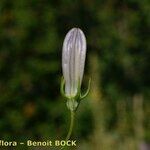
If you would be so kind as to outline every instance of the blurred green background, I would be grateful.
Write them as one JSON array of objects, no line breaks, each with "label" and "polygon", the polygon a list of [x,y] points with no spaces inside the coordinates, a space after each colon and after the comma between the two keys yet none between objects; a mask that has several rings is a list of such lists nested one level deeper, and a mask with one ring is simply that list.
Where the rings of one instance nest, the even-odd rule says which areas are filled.
[{"label": "blurred green background", "polygon": [[[25,141],[28,139],[37,140],[47,140],[64,139],[69,125],[70,114],[66,107],[66,101],[60,94],[59,90],[62,73],[61,68],[61,63],[62,43],[67,32],[73,27],[78,27],[83,30],[87,38],[87,55],[83,85],[83,91],[86,87],[89,76],[92,78],[92,84],[90,94],[81,104],[77,112],[76,121],[72,139],[77,140],[77,150],[150,150],[150,121],[148,117],[150,116],[150,85],[150,67],[149,63],[150,59],[150,41],[149,37],[150,15],[150,0],[99,0],[41,0],[1,0],[0,3],[0,139],[10,141],[8,140]],[[26,147],[19,146],[12,149],[30,149]]]}]

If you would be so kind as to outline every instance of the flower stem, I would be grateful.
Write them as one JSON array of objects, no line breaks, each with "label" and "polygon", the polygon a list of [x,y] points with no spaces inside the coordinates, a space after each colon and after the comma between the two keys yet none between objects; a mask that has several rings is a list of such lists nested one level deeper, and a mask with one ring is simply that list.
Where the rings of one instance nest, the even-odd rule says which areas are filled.
[{"label": "flower stem", "polygon": [[65,140],[66,140],[66,141],[70,139],[72,132],[74,124],[75,112],[74,111],[70,111],[71,115],[71,118],[69,130]]},{"label": "flower stem", "polygon": [[[73,129],[74,124],[75,112],[71,110],[70,111],[71,117],[69,130],[67,135],[65,139],[65,141],[68,141],[70,139]],[[65,148],[67,148],[65,147],[67,146],[63,147],[59,150],[61,150]]]}]

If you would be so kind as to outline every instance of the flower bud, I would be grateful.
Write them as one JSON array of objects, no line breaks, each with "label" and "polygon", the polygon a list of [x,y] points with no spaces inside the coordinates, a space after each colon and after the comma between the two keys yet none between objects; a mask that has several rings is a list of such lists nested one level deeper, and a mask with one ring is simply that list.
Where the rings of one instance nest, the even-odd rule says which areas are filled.
[{"label": "flower bud", "polygon": [[62,59],[62,65],[63,75],[65,83],[65,94],[66,96],[71,98],[75,97],[78,93],[81,86],[84,70],[85,61],[86,55],[86,39],[84,34],[81,29],[77,28],[72,28],[67,34],[64,40],[63,46]]}]

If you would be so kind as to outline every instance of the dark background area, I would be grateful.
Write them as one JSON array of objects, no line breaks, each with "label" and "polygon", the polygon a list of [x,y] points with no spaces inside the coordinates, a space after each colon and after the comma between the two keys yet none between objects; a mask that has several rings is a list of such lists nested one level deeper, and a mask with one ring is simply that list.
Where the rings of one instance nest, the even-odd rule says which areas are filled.
[{"label": "dark background area", "polygon": [[[62,43],[67,32],[74,27],[78,27],[82,29],[87,39],[87,55],[83,85],[83,90],[86,88],[89,76],[92,78],[92,84],[90,94],[81,104],[77,113],[75,127],[72,139],[77,139],[78,143],[78,150],[97,150],[145,150],[144,147],[148,147],[150,140],[150,122],[148,118],[150,115],[150,90],[149,86],[150,80],[150,67],[149,63],[150,59],[149,29],[150,23],[150,2],[147,0],[89,0],[77,0],[73,1],[69,0],[29,0],[1,0],[0,3],[0,139],[8,140],[25,141],[28,139],[36,140],[59,139],[64,139],[69,125],[69,112],[66,106],[66,100],[60,95],[60,80],[62,75],[61,66]],[[18,149],[30,149],[26,147],[17,147]]]}]

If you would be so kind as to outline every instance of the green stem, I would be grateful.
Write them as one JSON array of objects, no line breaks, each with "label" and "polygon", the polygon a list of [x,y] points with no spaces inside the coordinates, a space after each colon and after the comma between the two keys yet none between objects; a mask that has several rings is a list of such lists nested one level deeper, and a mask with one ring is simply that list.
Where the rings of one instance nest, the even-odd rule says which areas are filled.
[{"label": "green stem", "polygon": [[[74,124],[75,112],[71,110],[70,112],[71,116],[71,118],[69,130],[67,136],[66,135],[65,141],[69,140],[71,136],[73,129]],[[66,147],[62,147],[61,150],[65,148]]]},{"label": "green stem", "polygon": [[73,129],[74,124],[75,112],[74,111],[70,111],[71,113],[71,118],[69,130],[65,140],[66,140],[66,141],[70,139]]}]

